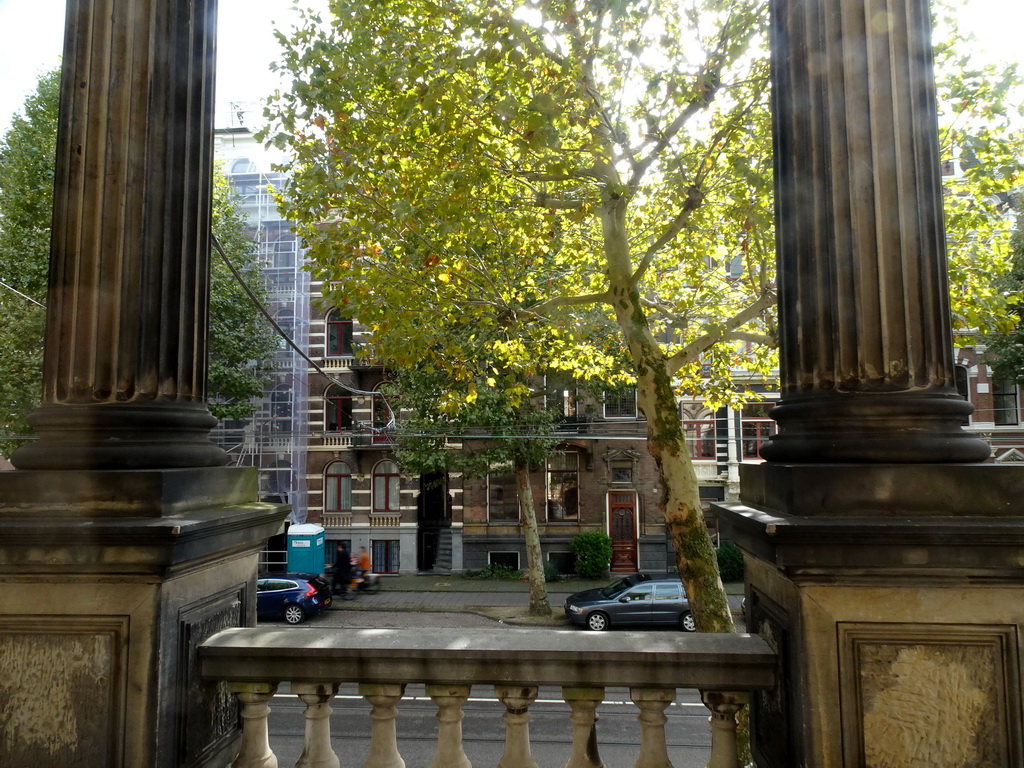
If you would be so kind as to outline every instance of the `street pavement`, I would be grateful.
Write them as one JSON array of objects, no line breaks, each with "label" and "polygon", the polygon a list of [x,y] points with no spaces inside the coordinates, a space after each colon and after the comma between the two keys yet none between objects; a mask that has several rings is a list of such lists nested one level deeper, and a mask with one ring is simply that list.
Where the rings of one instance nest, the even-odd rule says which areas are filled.
[{"label": "street pavement", "polygon": [[[494,609],[504,607],[527,607],[529,603],[528,586],[523,582],[474,579],[457,576],[400,576],[382,578],[382,590],[376,594],[358,593],[352,602],[336,598],[328,612],[312,620],[311,625],[359,628],[469,628],[494,626],[496,622],[517,623],[517,619],[503,615]],[[579,581],[559,582],[548,585],[549,600],[555,615],[550,626],[568,626],[559,613],[566,596],[583,590],[607,585],[610,579],[598,581]],[[729,585],[729,599],[734,615],[739,616],[742,585]]]}]

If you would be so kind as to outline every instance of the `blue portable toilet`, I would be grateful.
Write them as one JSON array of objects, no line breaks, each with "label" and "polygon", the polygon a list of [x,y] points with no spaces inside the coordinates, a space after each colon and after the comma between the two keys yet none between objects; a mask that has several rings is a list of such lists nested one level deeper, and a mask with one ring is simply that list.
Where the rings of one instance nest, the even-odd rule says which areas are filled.
[{"label": "blue portable toilet", "polygon": [[287,534],[287,564],[288,572],[297,573],[307,573],[317,575],[325,573],[325,539],[324,528],[315,524],[297,524],[289,527]]}]

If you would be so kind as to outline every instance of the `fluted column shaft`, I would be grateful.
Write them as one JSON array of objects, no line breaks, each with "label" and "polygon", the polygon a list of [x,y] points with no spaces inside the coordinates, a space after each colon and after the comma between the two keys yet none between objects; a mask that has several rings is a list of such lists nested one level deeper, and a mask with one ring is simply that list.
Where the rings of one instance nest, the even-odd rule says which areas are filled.
[{"label": "fluted column shaft", "polygon": [[42,406],[29,420],[42,439],[17,454],[18,468],[107,468],[208,466],[224,463],[224,455],[205,437],[215,422],[205,406],[206,338],[208,303],[216,0],[131,0],[69,0],[61,98]]},{"label": "fluted column shaft", "polygon": [[954,380],[928,0],[772,0],[772,41],[778,259],[779,263],[781,404],[773,413],[781,432],[762,453],[769,460],[791,462],[872,461],[881,462],[972,461],[985,459],[988,447],[959,428],[972,407],[957,395]]}]

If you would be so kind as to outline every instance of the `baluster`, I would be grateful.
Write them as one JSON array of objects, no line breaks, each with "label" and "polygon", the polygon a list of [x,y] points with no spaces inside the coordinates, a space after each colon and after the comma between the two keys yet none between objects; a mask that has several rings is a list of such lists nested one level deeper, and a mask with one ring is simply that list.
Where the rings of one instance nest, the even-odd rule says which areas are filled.
[{"label": "baluster", "polygon": [[405,686],[392,684],[359,684],[359,693],[372,705],[371,718],[371,737],[368,757],[362,768],[405,768],[405,763],[398,750],[397,744],[396,721],[397,714],[396,705],[403,695]]},{"label": "baluster", "polygon": [[537,699],[538,687],[510,686],[495,686],[495,696],[506,708],[504,719],[506,724],[505,747],[497,768],[539,768],[531,755],[529,735],[529,706]]},{"label": "baluster", "polygon": [[730,692],[708,691],[702,693],[702,700],[711,712],[710,718],[712,742],[711,755],[707,768],[740,768],[737,745],[737,723],[736,716],[739,710],[747,703],[748,695],[742,692]]},{"label": "baluster", "polygon": [[604,768],[598,753],[596,729],[597,716],[596,708],[604,700],[604,688],[586,688],[562,687],[563,700],[571,707],[570,719],[573,725],[573,733],[572,752],[565,768]]},{"label": "baluster", "polygon": [[638,719],[641,725],[640,742],[640,753],[634,768],[673,768],[667,752],[664,726],[667,721],[664,711],[675,698],[675,689],[637,689],[630,688],[631,701],[641,710]]},{"label": "baluster", "polygon": [[305,722],[305,739],[303,751],[295,768],[340,768],[340,761],[331,746],[330,725],[329,718],[332,710],[328,702],[337,694],[339,687],[338,683],[328,684],[292,683],[292,691],[307,705],[304,712]]},{"label": "baluster", "polygon": [[229,683],[228,688],[242,704],[242,734],[239,752],[231,768],[278,768],[278,761],[271,749],[269,743],[267,719],[271,710],[267,702],[275,695],[277,688],[276,683]]},{"label": "baluster", "polygon": [[427,685],[424,690],[437,706],[438,735],[437,752],[429,768],[472,768],[471,763],[464,751],[462,739],[462,725],[463,715],[462,708],[470,695],[470,686],[457,686]]}]

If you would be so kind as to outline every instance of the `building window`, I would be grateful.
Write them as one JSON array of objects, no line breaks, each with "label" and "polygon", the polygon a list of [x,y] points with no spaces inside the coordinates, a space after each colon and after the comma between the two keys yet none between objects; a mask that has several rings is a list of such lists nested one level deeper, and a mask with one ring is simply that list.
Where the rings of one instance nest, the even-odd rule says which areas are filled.
[{"label": "building window", "polygon": [[716,459],[715,422],[712,418],[701,420],[688,420],[683,422],[686,444],[692,459]]},{"label": "building window", "polygon": [[344,461],[335,461],[326,468],[324,478],[324,512],[350,512],[352,508],[352,479],[350,467]]},{"label": "building window", "polygon": [[396,513],[400,511],[400,477],[397,465],[392,461],[383,461],[378,463],[374,469],[372,482],[373,488],[373,513]]},{"label": "building window", "polygon": [[325,392],[325,428],[327,432],[350,431],[354,428],[353,407],[353,399],[351,393],[334,384]]},{"label": "building window", "polygon": [[556,455],[547,460],[547,516],[549,521],[570,520],[578,520],[579,512],[578,495],[579,482],[578,473],[578,454],[570,452]]},{"label": "building window", "polygon": [[636,418],[638,413],[637,408],[635,387],[627,387],[609,391],[604,394],[604,418]]},{"label": "building window", "polygon": [[760,449],[777,430],[776,423],[768,417],[769,410],[774,407],[774,403],[752,403],[743,405],[741,415],[741,455],[743,459],[760,459]]},{"label": "building window", "polygon": [[616,461],[611,463],[611,482],[614,484],[632,484],[633,480],[633,461]]},{"label": "building window", "polygon": [[344,544],[351,557],[352,547],[351,539],[327,540],[327,545],[325,551],[325,563],[332,566],[336,563],[337,550],[337,546],[339,543]]},{"label": "building window", "polygon": [[374,573],[395,574],[399,573],[400,561],[400,542],[396,540],[372,540],[371,545],[371,555]]},{"label": "building window", "polygon": [[343,317],[335,310],[327,315],[326,326],[326,356],[331,357],[352,357],[354,353],[353,332],[353,319]]},{"label": "building window", "polygon": [[518,500],[518,495],[515,475],[509,468],[487,474],[488,510],[488,518],[490,522],[503,523],[518,523],[520,518]]},{"label": "building window", "polygon": [[292,429],[292,391],[290,385],[283,384],[275,387],[271,393],[270,402],[270,430],[275,433],[290,433]]},{"label": "building window", "polygon": [[373,430],[372,439],[375,444],[394,443],[394,415],[393,405],[390,401],[393,396],[386,395],[386,390],[393,389],[382,384],[377,387],[376,392],[371,398],[371,421]]},{"label": "building window", "polygon": [[1019,423],[1016,381],[1009,378],[997,378],[992,381],[993,420],[996,425],[1015,425]]},{"label": "building window", "polygon": [[504,551],[488,551],[488,563],[493,566],[500,566],[508,568],[514,571],[520,570],[520,556],[518,552]]}]

